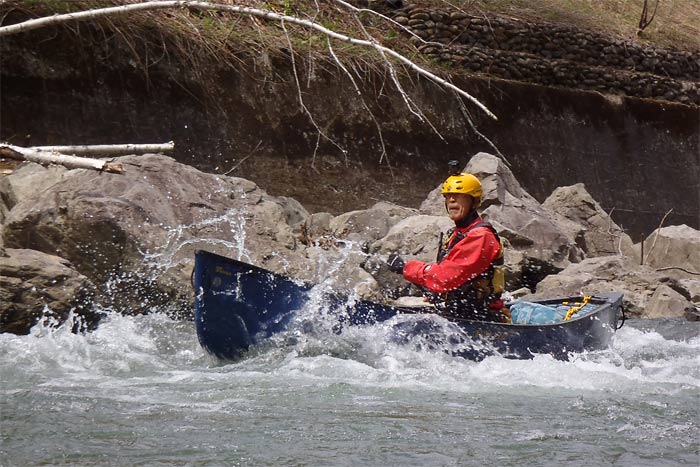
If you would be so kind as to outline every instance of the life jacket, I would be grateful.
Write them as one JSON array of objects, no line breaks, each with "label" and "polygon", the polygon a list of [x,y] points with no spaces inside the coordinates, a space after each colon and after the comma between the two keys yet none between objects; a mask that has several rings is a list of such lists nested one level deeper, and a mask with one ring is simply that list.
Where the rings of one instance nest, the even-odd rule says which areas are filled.
[{"label": "life jacket", "polygon": [[430,293],[431,300],[443,315],[454,318],[479,320],[484,321],[511,322],[507,310],[503,308],[501,298],[505,286],[504,275],[503,242],[492,225],[482,221],[463,231],[457,231],[456,227],[447,232],[446,238],[441,234],[437,258],[437,264],[443,261],[453,247],[463,240],[471,230],[482,227],[488,228],[494,235],[500,246],[498,256],[485,271],[456,289],[446,293],[438,294]]}]

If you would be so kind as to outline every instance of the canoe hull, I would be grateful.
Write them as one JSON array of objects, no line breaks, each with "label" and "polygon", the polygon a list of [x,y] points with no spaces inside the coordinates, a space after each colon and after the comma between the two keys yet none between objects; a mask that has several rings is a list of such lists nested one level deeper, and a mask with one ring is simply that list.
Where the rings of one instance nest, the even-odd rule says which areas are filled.
[{"label": "canoe hull", "polygon": [[[407,337],[417,335],[434,337],[434,346],[468,359],[478,360],[495,353],[511,358],[527,359],[537,354],[549,354],[564,360],[569,354],[607,348],[613,336],[621,310],[622,294],[614,292],[596,296],[591,301],[598,306],[594,312],[558,324],[526,325],[491,323],[467,320],[452,320],[459,332],[448,336],[436,331],[438,320],[445,320],[436,316],[430,307],[399,307],[366,301],[348,301],[344,296],[330,295],[323,297],[324,305],[338,315],[337,331],[341,333],[344,326],[364,326],[386,321],[398,315],[408,314],[421,316],[396,323],[397,335]],[[194,276],[195,298],[195,323],[200,344],[210,353],[224,360],[240,359],[248,349],[285,330],[295,315],[310,299],[312,286],[243,262],[200,250],[196,252]],[[562,302],[558,299],[539,302],[545,304]],[[567,298],[574,301],[581,297]]]}]

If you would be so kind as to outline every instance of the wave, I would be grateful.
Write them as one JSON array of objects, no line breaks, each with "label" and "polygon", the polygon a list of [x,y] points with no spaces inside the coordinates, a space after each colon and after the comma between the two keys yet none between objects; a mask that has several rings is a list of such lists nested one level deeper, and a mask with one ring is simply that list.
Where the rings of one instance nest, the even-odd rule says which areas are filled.
[{"label": "wave", "polygon": [[108,318],[94,331],[83,334],[71,334],[72,321],[60,326],[37,324],[27,336],[0,334],[0,353],[6,356],[0,363],[0,380],[18,382],[18,388],[34,383],[66,385],[89,383],[119,385],[121,380],[129,379],[129,385],[140,378],[153,384],[203,381],[215,384],[232,377],[278,379],[286,384],[343,384],[470,392],[489,392],[541,388],[552,391],[603,391],[615,393],[633,392],[638,394],[695,390],[700,386],[700,323],[656,321],[630,323],[617,332],[611,348],[603,351],[572,355],[569,361],[559,361],[547,355],[539,355],[531,360],[512,360],[498,356],[491,356],[479,362],[467,361],[430,348],[420,337],[398,342],[390,340],[391,324],[349,329],[340,334],[333,332],[331,324],[322,318],[310,323],[308,317],[285,333],[252,351],[242,361],[224,364],[207,355],[198,344],[193,323],[173,320],[161,314],[130,317],[108,312]]}]

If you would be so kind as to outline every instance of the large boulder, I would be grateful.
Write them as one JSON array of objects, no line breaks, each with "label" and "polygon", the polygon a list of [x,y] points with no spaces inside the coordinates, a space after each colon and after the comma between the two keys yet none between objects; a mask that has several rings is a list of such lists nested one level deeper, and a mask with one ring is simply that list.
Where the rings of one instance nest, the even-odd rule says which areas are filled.
[{"label": "large boulder", "polygon": [[[617,255],[589,258],[571,265],[557,274],[548,276],[537,284],[537,293],[525,297],[525,300],[549,298],[574,295],[588,295],[616,291],[624,292],[624,305],[629,315],[643,318],[679,315],[678,309],[684,309],[693,306],[690,300],[690,293],[679,281],[638,263],[630,258]],[[675,303],[672,308],[664,308],[663,303],[669,304],[668,294],[657,296],[656,302],[660,304],[649,308],[652,298],[661,286],[672,289],[675,293],[674,300],[682,296],[682,305]]]},{"label": "large boulder", "polygon": [[59,165],[44,166],[36,163],[26,162],[21,165],[8,176],[4,178],[10,186],[17,202],[42,192],[57,183],[67,179],[80,172],[79,170],[71,170]]},{"label": "large boulder", "polygon": [[643,316],[648,319],[663,318],[684,318],[694,307],[684,296],[665,284],[661,284],[656,289],[646,305]]},{"label": "large boulder", "polygon": [[658,270],[662,270],[667,274],[678,279],[697,279],[700,275],[700,232],[686,225],[664,227],[656,230],[645,239],[643,248],[644,264]]},{"label": "large boulder", "polygon": [[86,277],[75,270],[69,262],[62,258],[33,250],[7,248],[5,257],[0,257],[0,332],[9,332],[17,334],[28,334],[31,328],[42,318],[52,318],[58,325],[66,320],[70,312],[82,319],[75,322],[76,327],[89,327],[96,322],[98,316],[93,312],[92,299],[94,286]]},{"label": "large boulder", "polygon": [[617,254],[634,257],[633,243],[630,237],[624,232],[589,194],[581,182],[575,185],[557,188],[543,203],[542,207],[549,211],[562,229],[573,242],[582,249],[587,257],[616,255]]},{"label": "large boulder", "polygon": [[202,247],[227,256],[252,262],[276,271],[313,278],[314,269],[308,267],[305,255],[299,250],[296,230],[309,215],[296,201],[271,197],[249,180],[204,173],[161,155],[124,156],[116,160],[126,168],[125,174],[100,173],[88,170],[72,170],[70,176],[22,199],[9,213],[4,230],[5,247],[33,249],[65,258],[80,272],[96,284],[103,285],[101,299],[132,312],[141,312],[161,307],[191,309],[192,293],[189,281],[194,250]]}]

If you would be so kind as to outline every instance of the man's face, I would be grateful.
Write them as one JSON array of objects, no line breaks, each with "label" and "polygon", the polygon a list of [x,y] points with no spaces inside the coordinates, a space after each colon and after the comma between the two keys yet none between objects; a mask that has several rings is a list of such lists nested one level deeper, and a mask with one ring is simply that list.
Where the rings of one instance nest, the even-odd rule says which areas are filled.
[{"label": "man's face", "polygon": [[471,209],[473,204],[473,198],[469,195],[461,193],[449,193],[444,195],[446,208],[449,216],[452,221],[456,222],[467,216]]}]

